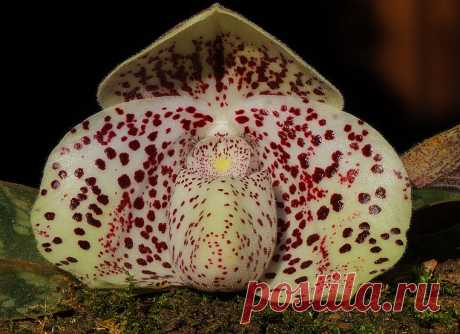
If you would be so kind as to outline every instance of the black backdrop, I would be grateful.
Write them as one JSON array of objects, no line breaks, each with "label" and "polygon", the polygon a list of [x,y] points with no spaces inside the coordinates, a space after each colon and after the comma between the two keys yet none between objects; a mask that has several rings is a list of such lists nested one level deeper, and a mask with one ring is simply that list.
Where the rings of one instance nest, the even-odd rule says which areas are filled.
[{"label": "black backdrop", "polygon": [[[43,166],[49,153],[70,128],[99,110],[95,96],[98,83],[116,65],[143,48],[176,24],[210,5],[212,1],[170,1],[160,5],[154,0],[148,4],[132,1],[118,5],[114,2],[99,6],[62,2],[60,6],[48,4],[33,5],[19,4],[13,9],[3,9],[2,33],[3,81],[0,127],[0,179],[35,186],[39,185]],[[372,72],[364,61],[379,39],[379,31],[372,26],[373,14],[366,1],[349,0],[345,1],[279,1],[275,3],[250,1],[220,1],[224,5],[241,13],[286,43],[341,90],[346,100],[346,110],[367,121],[384,134],[397,150],[402,152],[421,139],[454,125],[455,119],[431,122],[409,116],[398,97]]]}]

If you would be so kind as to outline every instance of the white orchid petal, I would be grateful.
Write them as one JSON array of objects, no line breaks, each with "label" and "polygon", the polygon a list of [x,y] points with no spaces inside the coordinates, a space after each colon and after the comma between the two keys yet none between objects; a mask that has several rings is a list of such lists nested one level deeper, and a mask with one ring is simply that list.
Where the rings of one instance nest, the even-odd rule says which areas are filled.
[{"label": "white orchid petal", "polygon": [[99,102],[104,108],[124,101],[161,96],[187,96],[206,101],[213,107],[225,107],[249,96],[263,94],[285,94],[298,96],[304,99],[322,101],[342,109],[343,99],[337,89],[285,45],[253,23],[238,14],[219,5],[215,5],[180,24],[143,51],[119,65],[100,85],[98,95]]},{"label": "white orchid petal", "polygon": [[357,272],[357,284],[366,282],[393,266],[403,254],[406,244],[406,232],[409,226],[411,211],[411,198],[409,181],[403,165],[395,151],[375,129],[351,115],[324,104],[313,102],[306,104],[292,97],[267,96],[250,98],[234,112],[234,122],[244,128],[240,131],[252,140],[263,170],[270,170],[278,208],[278,228],[277,249],[272,261],[265,274],[265,278],[272,287],[281,282],[298,283],[307,279],[313,284],[317,274],[330,274],[335,271],[343,273]]}]

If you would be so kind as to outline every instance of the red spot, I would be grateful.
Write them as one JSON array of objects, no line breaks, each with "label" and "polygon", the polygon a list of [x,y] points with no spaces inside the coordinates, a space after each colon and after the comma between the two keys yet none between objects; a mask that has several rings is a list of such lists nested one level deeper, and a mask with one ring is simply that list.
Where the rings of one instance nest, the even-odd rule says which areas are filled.
[{"label": "red spot", "polygon": [[85,235],[85,233],[84,229],[80,228],[75,228],[74,231],[75,234],[78,235]]},{"label": "red spot", "polygon": [[121,188],[124,189],[128,188],[131,184],[131,182],[129,176],[125,174],[124,174],[118,178],[118,183]]},{"label": "red spot", "polygon": [[345,253],[350,251],[351,249],[351,245],[347,243],[340,247],[339,252],[341,253]]},{"label": "red spot", "polygon": [[127,237],[124,240],[125,246],[127,249],[131,249],[133,246],[133,240],[131,238]]},{"label": "red spot", "polygon": [[109,202],[108,196],[102,194],[97,197],[97,201],[102,204],[105,205],[107,205]]},{"label": "red spot", "polygon": [[313,262],[311,260],[307,260],[307,261],[302,262],[300,266],[302,268],[300,269],[305,269],[309,267]]},{"label": "red spot", "polygon": [[127,145],[134,151],[135,151],[139,149],[140,145],[139,141],[138,140],[134,140],[132,141]]},{"label": "red spot", "polygon": [[343,196],[339,194],[333,194],[331,197],[330,202],[334,211],[339,212],[343,207],[343,201],[342,203]]},{"label": "red spot", "polygon": [[86,250],[90,249],[90,243],[88,241],[84,240],[80,240],[79,239],[78,244],[82,249]]},{"label": "red spot", "polygon": [[141,197],[137,197],[134,201],[133,203],[133,207],[139,210],[143,209],[144,205],[144,201]]},{"label": "red spot", "polygon": [[136,217],[134,221],[135,226],[139,228],[142,228],[144,225],[144,219],[140,217]]},{"label": "red spot", "polygon": [[329,208],[325,207],[327,206],[321,206],[317,211],[317,216],[319,220],[325,220],[328,216],[329,212]]},{"label": "red spot", "polygon": [[309,167],[309,163],[307,154],[306,153],[302,153],[298,155],[298,158],[300,165],[303,169],[307,169]]},{"label": "red spot", "polygon": [[164,223],[160,223],[158,226],[158,228],[161,233],[165,233],[166,229],[166,224]]},{"label": "red spot", "polygon": [[335,137],[334,132],[332,130],[328,130],[326,131],[324,136],[326,140],[333,140]]},{"label": "red spot", "polygon": [[145,172],[142,170],[137,170],[134,175],[134,179],[139,183],[143,181],[145,176]]},{"label": "red spot", "polygon": [[313,234],[309,236],[308,235],[307,241],[307,245],[310,246],[315,242],[318,240],[319,240],[320,236],[317,234]]},{"label": "red spot", "polygon": [[127,153],[121,153],[119,156],[120,161],[123,166],[127,165],[129,162],[129,154]]},{"label": "red spot", "polygon": [[155,215],[154,211],[152,211],[150,210],[147,215],[147,219],[148,219],[153,222],[155,219]]},{"label": "red spot", "polygon": [[379,198],[383,199],[386,198],[386,192],[385,188],[381,187],[380,187],[376,189],[375,195]]},{"label": "red spot", "polygon": [[362,152],[364,156],[369,157],[372,155],[372,149],[370,144],[365,145],[362,149]]},{"label": "red spot", "polygon": [[97,159],[95,162],[96,166],[101,170],[105,170],[106,168],[106,166],[105,161],[101,159]]},{"label": "red spot", "polygon": [[48,212],[44,214],[44,217],[49,221],[50,221],[54,220],[55,216],[55,213],[51,212]]},{"label": "red spot", "polygon": [[371,171],[376,174],[380,174],[383,173],[384,169],[383,169],[382,165],[378,164],[376,164],[371,167]]},{"label": "red spot", "polygon": [[350,237],[353,231],[353,229],[349,227],[347,229],[346,227],[343,231],[342,236],[345,238]]},{"label": "red spot", "polygon": [[239,116],[238,115],[235,119],[238,123],[243,124],[249,121],[249,118],[243,115]]},{"label": "red spot", "polygon": [[337,163],[339,162],[343,155],[342,152],[338,151],[335,151],[331,156],[332,160]]},{"label": "red spot", "polygon": [[381,208],[377,205],[372,205],[370,206],[369,207],[369,213],[372,215],[376,215],[380,213],[381,212]]},{"label": "red spot", "polygon": [[284,268],[283,273],[290,274],[294,273],[296,270],[294,267],[289,267],[285,269]]},{"label": "red spot", "polygon": [[360,193],[358,196],[358,201],[362,204],[368,203],[370,201],[371,197],[368,193]]},{"label": "red spot", "polygon": [[312,176],[313,181],[317,183],[319,183],[323,178],[325,174],[323,169],[318,167],[316,167]]}]

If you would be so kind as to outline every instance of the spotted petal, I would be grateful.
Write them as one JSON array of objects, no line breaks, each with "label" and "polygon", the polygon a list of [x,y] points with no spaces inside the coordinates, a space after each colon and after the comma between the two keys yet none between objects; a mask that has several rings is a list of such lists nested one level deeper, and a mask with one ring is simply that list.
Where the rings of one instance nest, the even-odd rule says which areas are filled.
[{"label": "spotted petal", "polygon": [[230,177],[212,178],[202,177],[185,169],[177,178],[176,188],[171,203],[170,222],[171,244],[173,261],[184,284],[204,290],[230,291],[243,289],[249,280],[258,279],[263,273],[273,254],[276,237],[276,209],[271,186],[271,179],[267,172],[259,172],[239,179]]},{"label": "spotted petal", "polygon": [[163,286],[176,283],[169,252],[167,211],[176,176],[185,164],[186,154],[191,143],[199,138],[198,133],[211,124],[212,117],[201,113],[203,106],[189,98],[175,98],[134,101],[106,109],[85,121],[69,132],[51,154],[46,165],[39,198],[34,206],[31,219],[41,253],[50,261],[73,273],[92,287],[119,286],[127,285],[130,276],[138,286]]},{"label": "spotted petal", "polygon": [[357,284],[366,282],[394,265],[404,253],[411,212],[411,198],[409,182],[405,169],[397,154],[381,135],[369,125],[351,115],[324,104],[315,102],[305,103],[292,97],[260,96],[249,99],[234,110],[234,124],[239,124],[241,131],[254,145],[265,170],[270,171],[278,207],[278,226],[277,247],[271,263],[267,269],[264,278],[273,286],[280,282],[299,283],[306,280],[314,283],[317,274],[329,274],[336,271],[343,273],[357,272]]},{"label": "spotted petal", "polygon": [[282,43],[259,27],[238,14],[219,5],[215,5],[177,26],[143,51],[119,65],[100,85],[98,95],[99,102],[104,107],[131,100],[162,96],[187,96],[220,106],[231,105],[243,98],[260,94],[279,95],[294,95],[306,100],[324,101],[340,109],[343,105],[343,99],[337,89]]}]

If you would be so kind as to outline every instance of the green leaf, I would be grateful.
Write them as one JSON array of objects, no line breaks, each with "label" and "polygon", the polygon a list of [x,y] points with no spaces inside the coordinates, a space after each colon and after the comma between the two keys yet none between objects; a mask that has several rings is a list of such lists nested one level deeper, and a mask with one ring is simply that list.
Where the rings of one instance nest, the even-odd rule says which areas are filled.
[{"label": "green leaf", "polygon": [[419,189],[413,187],[412,192],[413,210],[417,210],[428,206],[432,206],[443,203],[460,201],[460,192],[454,189],[447,189],[431,187]]},{"label": "green leaf", "polygon": [[70,308],[62,304],[66,290],[70,285],[72,278],[44,259],[37,250],[36,243],[29,220],[29,212],[37,194],[37,190],[24,186],[0,181],[0,319],[13,319],[39,316],[65,310]]}]

